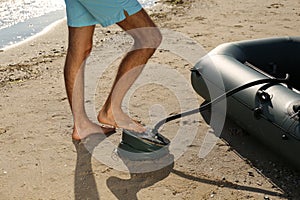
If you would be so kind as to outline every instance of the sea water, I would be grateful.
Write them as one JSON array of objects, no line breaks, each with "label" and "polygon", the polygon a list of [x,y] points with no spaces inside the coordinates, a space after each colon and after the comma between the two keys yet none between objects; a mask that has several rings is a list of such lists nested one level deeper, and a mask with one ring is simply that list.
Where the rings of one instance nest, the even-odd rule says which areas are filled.
[{"label": "sea water", "polygon": [[[43,30],[48,26],[61,19],[65,18],[65,5],[64,0],[0,0],[0,49],[2,49],[22,41],[41,32]],[[148,7],[153,6],[156,0],[138,0],[144,7]]]}]

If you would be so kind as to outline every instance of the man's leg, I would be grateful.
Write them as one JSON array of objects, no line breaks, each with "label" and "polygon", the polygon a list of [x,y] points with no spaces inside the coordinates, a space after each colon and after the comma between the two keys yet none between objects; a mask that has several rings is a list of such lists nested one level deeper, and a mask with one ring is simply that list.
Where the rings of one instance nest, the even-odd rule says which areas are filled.
[{"label": "man's leg", "polygon": [[73,132],[72,137],[77,140],[84,138],[89,135],[95,133],[104,133],[111,132],[112,129],[103,129],[89,120],[85,111],[84,102],[84,74],[85,62],[91,51],[92,47],[92,40],[95,26],[88,26],[86,27],[69,27],[69,45],[65,65],[64,72],[66,89],[73,116],[74,124],[74,128]]},{"label": "man's leg", "polygon": [[142,10],[135,14],[130,16],[127,16],[126,19],[118,23],[120,27],[133,37],[134,41],[133,49],[127,53],[121,62],[110,94],[103,107],[99,113],[98,118],[99,122],[101,123],[113,125],[113,126],[141,132],[145,131],[145,127],[139,124],[134,121],[127,115],[122,111],[121,106],[122,101],[125,95],[131,86],[140,74],[148,60],[153,54],[160,44],[162,39],[161,33],[150,18],[146,12],[142,8]]}]

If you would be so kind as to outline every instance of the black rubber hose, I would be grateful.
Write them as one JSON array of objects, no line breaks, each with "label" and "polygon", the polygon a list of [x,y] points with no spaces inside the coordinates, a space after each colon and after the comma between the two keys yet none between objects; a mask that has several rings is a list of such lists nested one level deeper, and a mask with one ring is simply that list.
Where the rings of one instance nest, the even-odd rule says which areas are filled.
[{"label": "black rubber hose", "polygon": [[287,83],[289,78],[289,77],[288,73],[284,79],[277,79],[279,78],[273,79],[269,79],[271,78],[257,80],[247,83],[241,86],[235,87],[237,88],[232,89],[221,95],[209,102],[203,105],[198,108],[187,111],[174,115],[168,117],[158,122],[153,129],[153,133],[158,132],[158,130],[162,125],[166,123],[174,120],[180,118],[194,114],[201,112],[207,109],[213,104],[217,103],[226,98],[231,96],[236,93],[245,89],[252,87],[256,85],[267,83],[272,84]]}]

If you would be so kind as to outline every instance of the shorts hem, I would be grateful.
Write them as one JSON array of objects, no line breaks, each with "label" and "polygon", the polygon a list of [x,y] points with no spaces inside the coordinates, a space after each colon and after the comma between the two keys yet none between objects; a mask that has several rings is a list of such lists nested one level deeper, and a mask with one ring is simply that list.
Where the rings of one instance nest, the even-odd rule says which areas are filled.
[{"label": "shorts hem", "polygon": [[129,8],[131,9],[125,8],[118,13],[118,14],[113,17],[112,17],[109,19],[100,21],[100,20],[95,19],[95,21],[90,23],[83,24],[69,23],[69,22],[67,23],[69,27],[83,27],[90,26],[94,25],[99,24],[103,27],[107,27],[111,25],[115,24],[124,20],[126,17],[124,13],[125,10],[128,14],[130,16],[137,13],[142,10],[142,6],[137,6],[139,7]]},{"label": "shorts hem", "polygon": [[82,24],[78,25],[78,24],[67,23],[68,26],[71,27],[77,28],[82,27],[84,27],[91,26],[99,24],[99,22],[94,22],[96,23]]}]

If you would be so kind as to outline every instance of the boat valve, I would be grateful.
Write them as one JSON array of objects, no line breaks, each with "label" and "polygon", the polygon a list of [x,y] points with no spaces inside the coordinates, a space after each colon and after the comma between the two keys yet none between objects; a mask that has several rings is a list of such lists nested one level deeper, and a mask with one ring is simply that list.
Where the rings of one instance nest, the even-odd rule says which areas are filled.
[{"label": "boat valve", "polygon": [[300,117],[300,104],[298,105],[293,105],[293,108],[294,114],[292,114],[290,118],[296,118],[297,117],[299,121]]},{"label": "boat valve", "polygon": [[254,115],[256,119],[260,119],[260,118],[263,113],[263,105],[270,102],[272,97],[270,97],[272,96],[265,91],[263,90],[258,90],[256,95],[259,101],[259,105],[255,108],[254,108],[253,112],[254,110]]},{"label": "boat valve", "polygon": [[271,100],[271,96],[266,92],[263,90],[258,90],[257,95],[260,101],[263,102],[269,102]]}]

